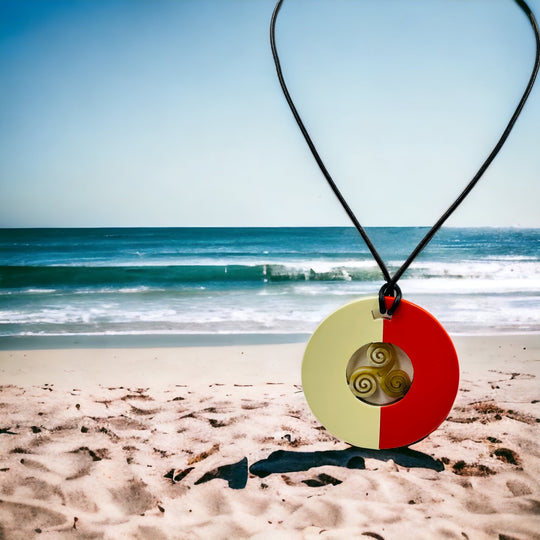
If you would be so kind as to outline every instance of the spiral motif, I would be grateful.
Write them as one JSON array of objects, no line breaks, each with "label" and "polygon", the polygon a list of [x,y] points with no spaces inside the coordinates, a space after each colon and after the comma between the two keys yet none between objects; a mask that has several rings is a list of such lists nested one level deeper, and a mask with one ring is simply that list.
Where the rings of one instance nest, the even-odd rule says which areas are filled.
[{"label": "spiral motif", "polygon": [[391,343],[373,342],[364,351],[364,365],[357,366],[348,379],[349,386],[353,394],[357,397],[364,400],[373,396],[375,401],[367,400],[370,404],[378,404],[382,396],[376,394],[379,389],[389,398],[394,400],[402,398],[408,391],[411,385],[411,380],[408,373],[399,368],[398,352]]},{"label": "spiral motif", "polygon": [[384,377],[380,379],[380,385],[382,390],[389,396],[395,398],[403,397],[407,392],[411,386],[411,382],[408,374],[402,370],[393,370]]},{"label": "spiral motif", "polygon": [[376,375],[373,372],[372,368],[361,368],[356,370],[350,375],[349,386],[355,395],[360,398],[366,398],[372,396],[376,391],[378,387],[378,383]]},{"label": "spiral motif", "polygon": [[395,351],[392,345],[387,343],[378,342],[370,344],[366,353],[370,361],[374,364],[379,368],[390,368],[396,360],[396,356]]}]

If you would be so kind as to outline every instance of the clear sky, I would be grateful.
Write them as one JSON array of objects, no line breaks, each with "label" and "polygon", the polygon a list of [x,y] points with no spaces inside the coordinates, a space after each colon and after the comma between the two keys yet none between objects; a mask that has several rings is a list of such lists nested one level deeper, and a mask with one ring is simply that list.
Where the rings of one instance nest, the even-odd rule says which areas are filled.
[{"label": "clear sky", "polygon": [[[303,226],[350,225],[317,168],[288,109],[276,77],[269,44],[269,23],[275,0],[0,0],[0,227],[87,226]],[[528,80],[534,57],[533,35],[525,16],[512,0],[285,0],[277,25],[278,48],[290,90],[324,161],[361,221],[366,226],[429,225],[445,210],[478,169],[506,125]],[[447,224],[454,226],[540,226],[540,80],[508,141],[478,186]],[[540,0],[528,0],[539,19]]]}]

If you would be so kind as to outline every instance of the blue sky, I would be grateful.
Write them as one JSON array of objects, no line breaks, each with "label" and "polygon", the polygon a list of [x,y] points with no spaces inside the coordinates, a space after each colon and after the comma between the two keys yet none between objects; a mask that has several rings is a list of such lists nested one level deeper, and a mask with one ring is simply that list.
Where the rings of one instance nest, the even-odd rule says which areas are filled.
[{"label": "blue sky", "polygon": [[[274,0],[0,0],[0,227],[87,226],[303,226],[350,225],[326,184],[292,119],[277,80],[267,37]],[[277,24],[277,44],[288,85],[320,154],[360,220],[366,226],[430,225],[477,171],[507,123],[528,80],[534,57],[534,38],[525,17],[512,0],[285,0]],[[455,226],[540,226],[540,86],[538,82],[509,140],[479,184],[448,224]],[[540,19],[540,0],[528,1]]]}]

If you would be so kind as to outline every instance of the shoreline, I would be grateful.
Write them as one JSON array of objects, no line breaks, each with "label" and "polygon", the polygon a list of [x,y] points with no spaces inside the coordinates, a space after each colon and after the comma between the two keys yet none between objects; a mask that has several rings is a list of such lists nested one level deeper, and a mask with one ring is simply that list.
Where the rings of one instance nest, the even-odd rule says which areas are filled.
[{"label": "shoreline", "polygon": [[[275,345],[282,344],[307,343],[312,334],[307,332],[283,333],[222,333],[176,334],[92,334],[61,335],[0,336],[0,352],[11,351],[18,351],[78,349],[107,349],[156,348],[213,347],[251,345]],[[540,343],[540,330],[536,332],[513,330],[506,331],[476,332],[447,332],[453,341],[464,339],[520,338],[536,340]]]},{"label": "shoreline", "polygon": [[212,334],[202,333],[200,334],[121,334],[107,335],[103,334],[89,335],[80,334],[76,335],[22,336],[8,336],[0,337],[0,351],[20,350],[75,349],[142,348],[150,348],[217,347],[235,345],[265,345],[307,342],[310,337],[310,333],[216,333]]},{"label": "shoreline", "polygon": [[[217,338],[214,343],[202,345],[162,346],[157,347],[149,342],[144,346],[135,345],[136,341],[129,347],[108,346],[104,347],[86,347],[0,350],[0,383],[21,386],[47,383],[63,386],[84,386],[89,384],[153,386],[163,387],[179,378],[183,384],[244,383],[260,384],[269,381],[301,385],[301,364],[307,339],[285,343],[223,343]],[[513,371],[526,368],[540,378],[540,336],[532,334],[510,335],[501,334],[494,336],[452,336],[462,374],[471,372],[480,375],[492,366]]]}]

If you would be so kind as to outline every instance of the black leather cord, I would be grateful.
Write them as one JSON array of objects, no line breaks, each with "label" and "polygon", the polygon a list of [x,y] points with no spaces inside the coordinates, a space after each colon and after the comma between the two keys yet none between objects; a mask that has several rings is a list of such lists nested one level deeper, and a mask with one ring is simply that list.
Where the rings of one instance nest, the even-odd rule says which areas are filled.
[{"label": "black leather cord", "polygon": [[[478,182],[503,146],[524,106],[533,87],[540,65],[540,32],[534,15],[525,0],[514,0],[527,16],[534,32],[536,44],[536,52],[534,66],[526,88],[519,103],[496,145],[473,178],[452,204],[443,214],[418,244],[396,273],[392,276],[365,230],[361,225],[332,178],[320,156],[304,125],[288,90],[283,75],[275,41],[275,30],[276,20],[284,0],[278,0],[273,12],[270,25],[270,38],[271,48],[279,81],[287,102],[313,156],[330,187],[360,234],[378,265],[386,281],[381,290],[379,296],[383,298],[386,293],[396,297],[391,309],[393,313],[398,306],[401,296],[397,282],[414,260],[426,246],[437,232],[468,195]],[[383,301],[381,306],[385,309]],[[386,312],[381,309],[381,313]]]}]

